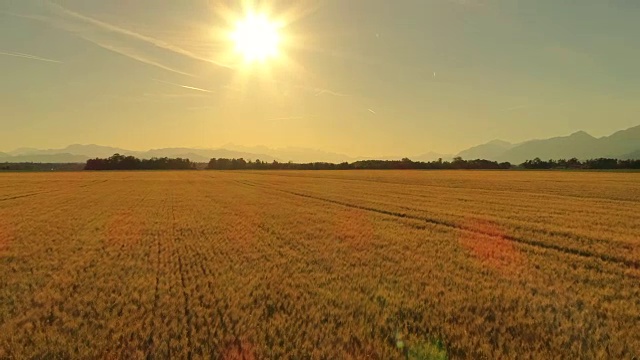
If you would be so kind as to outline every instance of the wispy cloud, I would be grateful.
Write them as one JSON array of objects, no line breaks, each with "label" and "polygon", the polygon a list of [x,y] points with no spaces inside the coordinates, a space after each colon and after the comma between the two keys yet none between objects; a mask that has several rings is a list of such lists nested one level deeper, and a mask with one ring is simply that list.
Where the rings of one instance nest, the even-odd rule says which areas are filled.
[{"label": "wispy cloud", "polygon": [[0,55],[15,57],[41,61],[45,62],[58,63],[62,63],[61,61],[40,57],[38,56],[21,53],[15,52],[4,52],[0,51]]},{"label": "wispy cloud", "polygon": [[179,84],[167,81],[156,79],[152,79],[152,80],[157,82],[166,84],[171,85],[182,88],[192,90],[209,93],[212,93],[212,91],[210,90],[184,85]]},{"label": "wispy cloud", "polygon": [[187,107],[186,109],[189,111],[197,111],[212,110],[217,108],[214,106],[196,106],[194,107]]},{"label": "wispy cloud", "polygon": [[487,1],[485,0],[449,0],[449,2],[465,7],[481,7],[487,5]]},{"label": "wispy cloud", "polygon": [[266,121],[273,122],[283,121],[298,120],[302,120],[306,118],[312,118],[315,116],[283,116],[285,117],[281,117],[269,119]]},{"label": "wispy cloud", "polygon": [[133,39],[144,42],[162,49],[197,60],[213,64],[220,67],[231,69],[232,67],[194,53],[169,42],[146,35],[103,21],[97,19],[66,8],[61,5],[47,0],[47,3],[56,11],[61,14],[93,25],[104,30],[126,36]]},{"label": "wispy cloud", "polygon": [[340,97],[349,97],[350,95],[344,93],[333,91],[328,89],[316,88],[311,89],[315,92],[315,96],[318,96],[326,94],[329,95]]},{"label": "wispy cloud", "polygon": [[535,104],[530,104],[515,106],[507,108],[502,109],[498,112],[509,112],[516,111],[524,109],[531,109],[533,110],[541,108],[556,107],[561,107],[567,105],[571,103],[570,101],[561,101],[559,102],[550,102]]},{"label": "wispy cloud", "polygon": [[520,106],[515,106],[507,108],[501,110],[501,112],[509,112],[518,110],[532,107],[535,105],[518,105]]},{"label": "wispy cloud", "polygon": [[198,93],[182,93],[178,94],[172,93],[144,93],[143,96],[149,98],[153,98],[176,99],[199,98],[203,98],[207,97],[207,95]]},{"label": "wispy cloud", "polygon": [[[288,88],[299,89],[314,94],[314,96],[329,95],[339,97],[351,97],[352,95],[327,88],[321,87],[303,85],[298,83],[294,84],[277,80],[271,80],[272,83],[281,86]],[[231,88],[230,90],[239,90]]]}]

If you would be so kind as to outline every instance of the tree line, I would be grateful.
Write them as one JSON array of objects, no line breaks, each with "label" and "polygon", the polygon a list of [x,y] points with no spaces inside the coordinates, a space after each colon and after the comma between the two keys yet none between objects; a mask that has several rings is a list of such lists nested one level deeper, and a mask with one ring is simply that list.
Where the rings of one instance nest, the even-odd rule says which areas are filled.
[{"label": "tree line", "polygon": [[[516,168],[533,169],[640,169],[640,160],[624,160],[609,158],[600,158],[581,161],[576,158],[543,161],[539,158],[528,160],[516,167],[508,162],[500,162],[481,159],[471,160],[465,160],[460,157],[456,157],[450,161],[437,160],[425,162],[421,161],[413,161],[407,158],[399,160],[362,160],[349,163],[348,162],[336,163],[321,162],[299,163],[274,161],[270,162],[246,160],[242,159],[212,158],[205,168],[211,170],[327,170],[392,169],[455,170],[459,169],[476,170],[482,169],[491,170],[496,170]],[[133,156],[127,156],[116,154],[108,158],[98,158],[87,160],[84,170],[193,170],[204,166],[187,159],[162,157],[164,158],[139,159]],[[9,166],[5,169],[0,166],[0,170],[9,170]],[[52,164],[46,164],[45,168],[50,166]]]},{"label": "tree line", "polygon": [[83,169],[83,164],[79,163],[41,163],[23,162],[21,163],[0,163],[0,171],[23,171],[27,172],[32,171],[32,172],[49,171],[79,171]]},{"label": "tree line", "polygon": [[534,158],[536,159],[526,161],[520,166],[526,169],[599,169],[603,170],[610,169],[640,169],[640,159],[636,160],[629,159],[627,160],[623,160],[612,158],[598,158],[581,161],[576,158],[555,160],[551,159],[547,161],[542,160],[539,158]]},{"label": "tree line", "polygon": [[196,167],[196,163],[192,162],[188,159],[176,158],[166,158],[168,157],[145,159],[139,159],[133,156],[126,156],[118,154],[115,154],[107,159],[97,158],[88,160],[84,168],[86,170],[194,170]]},{"label": "tree line", "polygon": [[272,161],[268,162],[245,160],[241,158],[237,159],[213,158],[205,168],[212,170],[240,170],[244,169],[263,170],[341,170],[364,169],[416,169],[433,170],[462,169],[475,170],[480,169],[493,170],[519,168],[524,169],[590,169],[595,170],[618,169],[640,169],[640,160],[624,160],[609,158],[598,158],[581,161],[576,158],[543,161],[539,158],[528,160],[519,165],[514,165],[508,162],[500,162],[481,159],[471,160],[465,160],[460,157],[456,157],[451,161],[444,161],[440,159],[428,162],[414,161],[407,158],[400,160],[363,160],[350,163],[344,162],[339,164],[323,162],[300,163]]},{"label": "tree line", "polygon": [[242,158],[238,159],[212,158],[208,164],[207,169],[214,170],[239,170],[243,169],[264,170],[341,170],[364,169],[507,169],[511,168],[511,164],[507,162],[499,163],[495,161],[483,160],[479,159],[475,160],[464,160],[460,157],[456,157],[451,161],[444,161],[441,159],[430,162],[413,161],[407,158],[400,160],[363,160],[350,163],[346,162],[336,164],[325,162],[297,163],[272,161],[274,162],[263,162],[259,160],[253,161],[247,161]]}]

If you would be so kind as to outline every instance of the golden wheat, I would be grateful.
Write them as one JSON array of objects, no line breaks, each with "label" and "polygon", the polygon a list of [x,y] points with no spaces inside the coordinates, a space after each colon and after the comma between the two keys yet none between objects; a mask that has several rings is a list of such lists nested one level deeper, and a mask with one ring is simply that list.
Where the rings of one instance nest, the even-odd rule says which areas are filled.
[{"label": "golden wheat", "polygon": [[440,339],[451,358],[632,358],[640,354],[640,173],[506,172],[476,171],[199,172],[160,172],[0,174],[0,358],[207,358],[230,359],[277,358],[410,358]]}]

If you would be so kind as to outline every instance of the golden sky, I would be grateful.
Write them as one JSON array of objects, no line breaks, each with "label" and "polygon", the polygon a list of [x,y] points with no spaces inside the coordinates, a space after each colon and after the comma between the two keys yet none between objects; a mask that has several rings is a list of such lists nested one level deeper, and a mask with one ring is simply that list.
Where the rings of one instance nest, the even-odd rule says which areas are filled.
[{"label": "golden sky", "polygon": [[137,150],[179,146],[218,147],[226,144],[306,147],[360,156],[409,155],[429,152],[454,153],[463,148],[498,138],[513,141],[562,135],[583,129],[597,136],[639,124],[640,46],[634,46],[640,33],[640,5],[633,1],[481,0],[254,1],[158,0],[116,1],[56,0],[1,1],[0,7],[0,152],[20,147],[56,148],[75,143],[93,143]]}]

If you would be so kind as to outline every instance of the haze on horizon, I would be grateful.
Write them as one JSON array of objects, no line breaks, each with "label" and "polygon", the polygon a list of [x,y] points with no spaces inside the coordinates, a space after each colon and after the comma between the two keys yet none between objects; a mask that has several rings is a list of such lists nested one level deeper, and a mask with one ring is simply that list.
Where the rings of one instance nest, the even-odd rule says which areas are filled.
[{"label": "haze on horizon", "polygon": [[[0,152],[22,147],[55,148],[77,143],[94,143],[136,150],[183,146],[212,148],[228,143],[251,146],[314,148],[357,156],[424,153],[430,151],[450,153],[493,139],[517,141],[568,134],[582,129],[598,137],[638,124],[640,85],[640,46],[635,46],[640,29],[640,2],[625,0],[584,0],[577,2],[550,0],[409,0],[393,2],[386,0],[352,1],[172,1],[140,0],[133,2],[65,0],[8,0],[0,3]],[[269,18],[279,31],[277,48],[254,54],[256,39],[249,39],[249,51],[238,54],[239,43],[230,36],[249,10]]]}]

